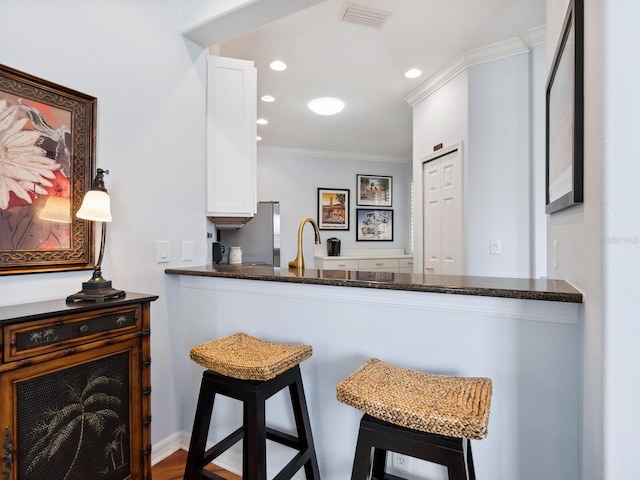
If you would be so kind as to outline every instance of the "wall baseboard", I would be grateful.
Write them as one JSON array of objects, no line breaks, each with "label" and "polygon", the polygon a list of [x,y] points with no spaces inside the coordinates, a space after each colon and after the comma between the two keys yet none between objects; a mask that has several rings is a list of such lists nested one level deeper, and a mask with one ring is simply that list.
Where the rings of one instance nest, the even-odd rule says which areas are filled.
[{"label": "wall baseboard", "polygon": [[[152,466],[156,464],[169,456],[179,450],[188,450],[191,436],[190,432],[181,431],[173,434],[157,443],[152,446],[151,462]],[[215,461],[216,465],[228,471],[237,475],[242,475],[242,458],[241,453],[238,453],[233,450],[228,450],[219,456]],[[206,448],[210,448],[213,444],[208,443]]]}]

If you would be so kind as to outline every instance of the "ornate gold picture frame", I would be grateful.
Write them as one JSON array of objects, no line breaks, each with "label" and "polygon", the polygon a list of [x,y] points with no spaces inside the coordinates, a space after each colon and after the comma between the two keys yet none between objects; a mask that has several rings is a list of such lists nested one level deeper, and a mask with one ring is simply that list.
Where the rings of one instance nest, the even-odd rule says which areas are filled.
[{"label": "ornate gold picture frame", "polygon": [[80,206],[84,192],[90,188],[95,164],[96,98],[33,76],[0,64],[0,275],[91,269],[94,263],[93,230],[89,222],[75,218],[75,213]]}]

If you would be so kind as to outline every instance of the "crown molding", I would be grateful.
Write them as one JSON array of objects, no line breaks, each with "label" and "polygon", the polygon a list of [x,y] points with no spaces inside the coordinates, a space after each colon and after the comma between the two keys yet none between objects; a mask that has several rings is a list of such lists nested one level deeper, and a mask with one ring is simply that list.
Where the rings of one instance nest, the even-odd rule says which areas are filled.
[{"label": "crown molding", "polygon": [[408,163],[412,161],[412,157],[410,154],[406,156],[390,156],[376,155],[364,153],[306,149],[285,147],[262,146],[257,149],[258,154],[264,155],[301,157],[359,161],[368,161],[394,163]]},{"label": "crown molding", "polygon": [[433,75],[417,88],[404,98],[413,107],[432,94],[441,87],[471,66],[480,64],[511,56],[529,52],[533,46],[544,42],[546,38],[546,30],[544,26],[531,29],[521,36],[464,52],[456,57],[448,64]]}]

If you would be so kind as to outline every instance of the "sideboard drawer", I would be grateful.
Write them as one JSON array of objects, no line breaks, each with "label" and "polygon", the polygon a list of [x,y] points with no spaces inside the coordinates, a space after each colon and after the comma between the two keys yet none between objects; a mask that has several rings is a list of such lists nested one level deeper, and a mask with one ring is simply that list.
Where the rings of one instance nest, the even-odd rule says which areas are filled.
[{"label": "sideboard drawer", "polygon": [[352,260],[342,259],[338,257],[336,259],[326,260],[315,260],[316,264],[316,268],[323,270],[358,270],[358,260]]},{"label": "sideboard drawer", "polygon": [[359,260],[359,270],[380,270],[384,269],[390,271],[397,271],[398,267],[398,259],[394,258],[385,258],[383,259],[363,259]]},{"label": "sideboard drawer", "polygon": [[36,321],[5,326],[3,330],[4,340],[4,363],[19,360],[71,347],[77,344],[86,343],[102,338],[136,331],[141,329],[140,321],[141,317],[140,307],[135,305],[128,308],[121,308],[110,311],[106,309],[99,312],[67,316],[62,320],[58,317],[50,318]]}]

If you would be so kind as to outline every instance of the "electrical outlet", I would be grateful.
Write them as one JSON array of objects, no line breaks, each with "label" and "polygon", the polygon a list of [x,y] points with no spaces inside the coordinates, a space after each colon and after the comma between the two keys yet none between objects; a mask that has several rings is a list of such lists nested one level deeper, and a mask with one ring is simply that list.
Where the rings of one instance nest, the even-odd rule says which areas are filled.
[{"label": "electrical outlet", "polygon": [[406,456],[402,454],[397,453],[393,453],[393,466],[397,468],[401,469],[405,471],[407,470],[409,462],[409,457]]}]

